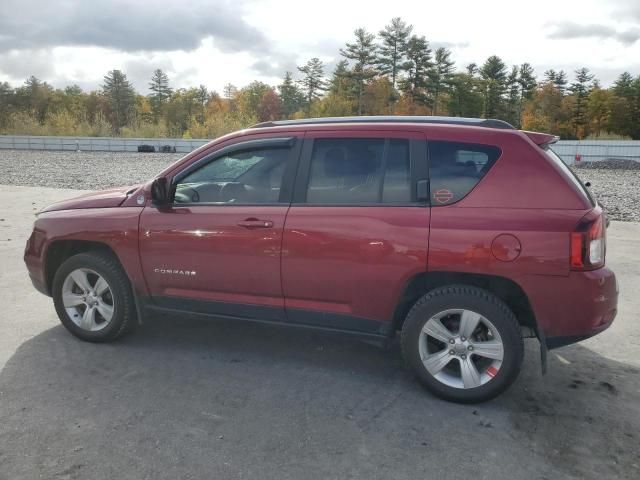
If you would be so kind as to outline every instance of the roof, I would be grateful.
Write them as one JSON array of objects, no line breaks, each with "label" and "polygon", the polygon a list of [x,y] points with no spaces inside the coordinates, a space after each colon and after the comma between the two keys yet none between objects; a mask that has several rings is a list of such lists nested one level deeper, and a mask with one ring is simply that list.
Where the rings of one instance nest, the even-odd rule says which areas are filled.
[{"label": "roof", "polygon": [[515,130],[514,126],[502,120],[458,117],[432,116],[351,116],[349,117],[334,117],[314,118],[294,120],[285,120],[264,122],[254,125],[249,128],[261,128],[283,126],[336,124],[355,123],[407,123],[457,125],[473,126],[490,128]]}]

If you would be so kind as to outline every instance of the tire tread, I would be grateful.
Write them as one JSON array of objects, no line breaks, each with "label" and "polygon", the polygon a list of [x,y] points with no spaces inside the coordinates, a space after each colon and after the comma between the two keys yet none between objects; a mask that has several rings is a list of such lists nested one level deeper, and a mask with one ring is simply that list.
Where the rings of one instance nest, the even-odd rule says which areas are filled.
[{"label": "tire tread", "polygon": [[468,390],[462,390],[458,392],[466,392],[461,395],[446,393],[448,390],[435,388],[418,375],[421,382],[434,394],[445,399],[461,403],[475,403],[485,401],[496,396],[507,388],[514,381],[518,374],[524,357],[524,344],[518,321],[515,315],[503,301],[488,291],[475,286],[459,284],[452,284],[431,290],[421,297],[412,307],[407,314],[401,333],[401,351],[405,363],[411,367],[413,366],[412,351],[414,341],[412,327],[422,320],[417,313],[435,300],[448,296],[455,296],[462,295],[481,300],[497,308],[513,333],[517,332],[517,335],[512,335],[511,341],[517,339],[513,346],[516,353],[515,364],[510,375],[497,390],[476,396],[470,394]]},{"label": "tire tread", "polygon": [[[129,280],[117,259],[112,254],[96,250],[76,254],[70,257],[61,264],[54,276],[53,287],[52,291],[57,312],[62,322],[74,335],[83,340],[96,343],[104,343],[114,341],[134,330],[137,325],[137,316],[133,294]],[[64,278],[63,272],[73,263],[78,263],[78,268],[82,265],[90,267],[94,263],[115,278],[118,285],[113,287],[118,289],[122,295],[122,308],[118,327],[101,335],[93,335],[68,327],[63,317],[66,316],[66,312],[56,297]]]}]

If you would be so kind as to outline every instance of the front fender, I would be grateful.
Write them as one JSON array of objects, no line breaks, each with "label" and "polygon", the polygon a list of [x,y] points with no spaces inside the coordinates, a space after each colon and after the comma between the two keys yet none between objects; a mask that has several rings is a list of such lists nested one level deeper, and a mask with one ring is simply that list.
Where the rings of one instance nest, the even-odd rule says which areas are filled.
[{"label": "front fender", "polygon": [[25,250],[25,262],[34,283],[42,283],[48,290],[50,277],[46,269],[48,255],[52,246],[58,242],[90,242],[105,245],[115,253],[132,284],[135,293],[146,295],[147,291],[142,272],[138,248],[138,238],[139,218],[143,207],[121,207],[119,208],[100,208],[54,211],[40,214],[35,223],[33,231]]}]

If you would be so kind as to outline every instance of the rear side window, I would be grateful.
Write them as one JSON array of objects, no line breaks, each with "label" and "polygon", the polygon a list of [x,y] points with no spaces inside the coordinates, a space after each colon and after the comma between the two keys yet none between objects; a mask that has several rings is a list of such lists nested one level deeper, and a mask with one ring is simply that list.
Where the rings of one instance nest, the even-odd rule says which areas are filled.
[{"label": "rear side window", "polygon": [[410,156],[409,139],[362,138],[315,139],[312,153],[309,180],[306,195],[306,202],[313,204],[360,204],[383,203],[407,203],[411,201],[410,175]]},{"label": "rear side window", "polygon": [[428,141],[431,202],[434,206],[451,204],[461,199],[471,191],[501,155],[501,150],[495,146],[457,142],[439,141]]}]

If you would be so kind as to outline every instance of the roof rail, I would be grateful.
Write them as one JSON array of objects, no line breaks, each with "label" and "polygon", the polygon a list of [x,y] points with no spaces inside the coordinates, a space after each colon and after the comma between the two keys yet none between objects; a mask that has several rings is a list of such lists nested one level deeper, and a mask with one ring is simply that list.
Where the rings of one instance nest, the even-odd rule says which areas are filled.
[{"label": "roof rail", "polygon": [[259,123],[248,128],[261,128],[283,126],[324,124],[365,123],[414,123],[435,124],[458,125],[475,126],[499,129],[515,129],[515,127],[506,121],[495,119],[488,119],[457,117],[435,116],[349,116],[345,117],[332,117],[271,121]]}]

